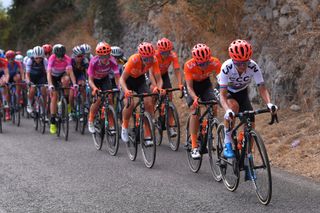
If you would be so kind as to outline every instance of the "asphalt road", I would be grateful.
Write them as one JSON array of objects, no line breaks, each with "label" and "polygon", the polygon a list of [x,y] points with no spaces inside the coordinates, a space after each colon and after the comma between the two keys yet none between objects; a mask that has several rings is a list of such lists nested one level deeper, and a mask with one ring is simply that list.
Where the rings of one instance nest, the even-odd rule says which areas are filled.
[{"label": "asphalt road", "polygon": [[103,147],[103,151],[97,151],[94,146],[91,137],[87,134],[83,136],[71,130],[69,142],[48,134],[42,135],[33,130],[33,124],[31,120],[22,120],[22,127],[16,127],[11,124],[4,124],[4,133],[0,135],[0,212],[157,212],[287,212],[320,212],[320,183],[313,182],[308,179],[292,175],[272,168],[273,188],[273,194],[271,202],[268,206],[261,205],[257,199],[252,186],[251,182],[241,182],[236,192],[228,192],[223,184],[214,181],[211,175],[208,162],[205,158],[200,173],[194,174],[188,169],[185,152],[181,147],[178,152],[174,152],[165,144],[157,148],[157,158],[153,169],[148,169],[144,166],[140,150],[136,162],[129,161],[126,153],[125,146],[121,144],[118,155],[114,157],[109,155]]}]

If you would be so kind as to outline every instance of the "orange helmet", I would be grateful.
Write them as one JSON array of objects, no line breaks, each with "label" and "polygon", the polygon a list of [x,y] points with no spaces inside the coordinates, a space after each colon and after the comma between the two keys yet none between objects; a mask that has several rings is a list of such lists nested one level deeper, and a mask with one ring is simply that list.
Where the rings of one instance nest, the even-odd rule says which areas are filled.
[{"label": "orange helmet", "polygon": [[45,54],[51,54],[52,52],[52,45],[48,44],[44,44],[42,47],[44,51]]},{"label": "orange helmet", "polygon": [[157,46],[160,51],[171,51],[173,49],[173,45],[171,41],[170,40],[166,38],[163,38],[159,40],[158,39]]},{"label": "orange helmet", "polygon": [[251,57],[253,52],[252,49],[251,44],[244,40],[242,40],[238,39],[238,40],[233,41],[230,45],[228,49],[229,55],[233,60],[240,61],[248,61]]},{"label": "orange helmet", "polygon": [[100,56],[102,56],[109,55],[111,52],[111,47],[108,43],[104,42],[99,42],[96,47],[96,54]]},{"label": "orange helmet", "polygon": [[144,57],[150,57],[154,55],[155,53],[155,52],[154,48],[152,44],[147,42],[142,42],[144,43],[139,44],[138,49],[139,54]]},{"label": "orange helmet", "polygon": [[210,59],[211,55],[211,51],[209,47],[207,45],[199,43],[200,44],[195,45],[192,50],[192,56],[195,60],[196,62],[201,63],[206,62]]},{"label": "orange helmet", "polygon": [[8,59],[14,59],[15,57],[15,52],[13,50],[9,50],[5,53],[5,57]]}]

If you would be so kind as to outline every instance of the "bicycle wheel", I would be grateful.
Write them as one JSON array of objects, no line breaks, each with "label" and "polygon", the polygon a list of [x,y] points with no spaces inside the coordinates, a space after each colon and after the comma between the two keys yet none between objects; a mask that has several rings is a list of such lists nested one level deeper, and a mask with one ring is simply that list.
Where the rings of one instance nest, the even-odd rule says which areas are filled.
[{"label": "bicycle wheel", "polygon": [[219,182],[222,180],[221,172],[220,168],[218,164],[217,151],[216,147],[217,145],[217,139],[216,134],[217,136],[217,130],[219,122],[215,117],[213,120],[213,121],[209,127],[208,132],[208,144],[207,142],[208,147],[209,161],[212,174],[214,179]]},{"label": "bicycle wheel", "polygon": [[165,117],[160,115],[160,110],[156,110],[155,113],[155,117],[154,115],[155,119],[156,117],[154,125],[155,131],[155,137],[156,145],[160,146],[162,142],[163,132],[162,127],[162,123],[164,122],[163,120],[164,118]]},{"label": "bicycle wheel", "polygon": [[126,144],[126,148],[128,156],[131,161],[133,161],[136,159],[137,153],[137,144],[138,144],[137,140],[139,140],[138,127],[135,126],[136,122],[135,114],[134,113],[132,117],[130,120],[128,128],[129,141]]},{"label": "bicycle wheel", "polygon": [[[0,133],[2,133],[3,132],[2,127],[2,118],[4,114],[4,111],[1,105],[0,110]],[[2,95],[1,94],[0,92],[0,99]]]},{"label": "bicycle wheel", "polygon": [[202,154],[201,157],[198,159],[193,159],[191,155],[191,150],[192,146],[191,139],[191,135],[189,130],[190,116],[189,117],[187,122],[186,133],[186,151],[187,157],[189,168],[190,168],[192,172],[196,173],[200,170],[202,162]]},{"label": "bicycle wheel", "polygon": [[38,129],[39,123],[39,103],[37,99],[39,98],[35,97],[34,103],[33,106],[34,111],[31,113],[33,114],[34,126],[35,131],[39,130]]},{"label": "bicycle wheel", "polygon": [[[225,134],[224,133],[224,126],[222,123],[218,125],[217,132],[217,146],[216,150],[218,162],[218,164],[220,167],[222,178],[224,184],[229,191],[235,191],[237,188],[239,184],[240,176],[239,168],[237,158],[225,159],[223,156],[223,147]],[[239,150],[235,150],[236,154],[236,156],[239,156],[238,151]]]},{"label": "bicycle wheel", "polygon": [[66,142],[68,140],[69,130],[69,121],[68,106],[67,102],[65,98],[63,98],[62,101],[62,111],[61,124],[63,135],[65,139]]},{"label": "bicycle wheel", "polygon": [[18,96],[19,95],[15,94],[15,101],[16,99],[15,104],[14,115],[16,124],[19,128],[20,125],[21,119],[21,106],[19,102]]},{"label": "bicycle wheel", "polygon": [[44,103],[43,98],[42,96],[41,96],[38,101],[39,106],[38,109],[38,114],[37,112],[38,116],[39,126],[39,131],[43,134],[45,133],[46,123],[46,112]]},{"label": "bicycle wheel", "polygon": [[80,112],[79,117],[79,130],[81,134],[84,134],[87,122],[87,113],[88,115],[85,104],[83,100],[83,98],[84,97],[80,96],[80,105],[79,110],[80,108],[79,114]]},{"label": "bicycle wheel", "polygon": [[[167,132],[168,140],[170,147],[173,151],[177,151],[179,149],[180,141],[180,126],[179,117],[177,111],[177,110],[174,104],[170,102],[169,105],[168,110],[166,114],[166,128]],[[170,124],[170,120],[169,115],[173,116],[173,123]],[[171,135],[170,128],[172,128],[176,134]]]},{"label": "bicycle wheel", "polygon": [[101,118],[100,114],[100,110],[99,109],[95,116],[94,123],[95,133],[92,134],[93,141],[96,149],[99,150],[101,150],[103,143],[105,132],[104,123],[102,119],[99,118]]},{"label": "bicycle wheel", "polygon": [[252,130],[250,134],[253,139],[252,149],[251,148],[252,155],[248,156],[249,160],[249,171],[257,196],[259,200],[262,204],[266,205],[270,202],[272,194],[272,185],[271,170],[267,152],[262,139],[260,135],[256,131]]},{"label": "bicycle wheel", "polygon": [[[106,141],[107,149],[110,154],[110,155],[115,156],[117,153],[119,146],[119,130],[118,126],[117,117],[114,108],[110,105],[109,104],[107,111],[107,116],[105,116],[105,119],[107,119],[106,126],[105,124]],[[113,126],[109,125],[113,123]]]},{"label": "bicycle wheel", "polygon": [[[144,161],[145,164],[147,168],[152,168],[155,162],[156,156],[156,147],[154,133],[154,127],[151,116],[148,112],[144,112],[144,118],[143,122],[141,119],[140,124],[140,141],[141,149]],[[143,129],[145,128],[149,128],[150,132],[150,136],[148,136],[144,133],[147,132]],[[152,143],[146,144],[146,141],[148,140],[152,141]]]}]

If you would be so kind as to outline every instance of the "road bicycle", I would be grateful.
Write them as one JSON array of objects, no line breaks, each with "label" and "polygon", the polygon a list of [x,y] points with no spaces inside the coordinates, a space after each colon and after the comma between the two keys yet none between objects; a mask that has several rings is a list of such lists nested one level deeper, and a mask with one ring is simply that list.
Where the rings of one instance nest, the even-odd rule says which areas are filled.
[{"label": "road bicycle", "polygon": [[[157,101],[157,103],[155,109],[155,133],[156,143],[157,145],[161,145],[163,137],[163,131],[167,129],[167,133],[168,141],[170,147],[173,151],[177,151],[179,149],[180,141],[180,127],[179,116],[176,108],[174,104],[170,99],[169,97],[170,93],[174,92],[175,91],[180,91],[180,89],[178,88],[170,88],[166,89],[163,89],[167,92],[163,96],[159,94]],[[183,96],[183,92],[180,97],[181,99]]]},{"label": "road bicycle", "polygon": [[199,115],[199,123],[200,123],[199,127],[198,138],[197,142],[200,149],[200,158],[194,159],[191,155],[191,150],[192,146],[191,141],[191,136],[189,128],[191,115],[189,117],[187,122],[186,131],[186,139],[187,139],[185,147],[187,156],[188,164],[192,172],[196,173],[200,170],[202,162],[203,155],[208,154],[208,158],[210,165],[211,170],[213,177],[216,181],[221,181],[221,174],[219,166],[217,164],[217,156],[216,151],[217,153],[216,147],[217,141],[215,137],[216,135],[217,128],[220,122],[216,117],[214,110],[214,106],[220,103],[215,100],[207,101],[203,101],[199,100],[198,103],[206,108],[203,114],[201,116],[200,110],[200,106],[196,108],[195,113],[194,111],[193,115]]},{"label": "road bicycle", "polygon": [[[132,117],[130,120],[128,130],[129,140],[126,144],[127,153],[130,160],[135,161],[137,154],[138,144],[140,144],[142,154],[145,166],[148,168],[152,168],[155,162],[156,156],[156,148],[154,132],[154,124],[151,116],[149,112],[145,111],[144,98],[152,96],[156,96],[159,94],[147,93],[141,94],[135,94],[131,96],[128,100],[128,106],[130,105],[131,99],[135,97],[139,99],[139,100],[135,105],[133,110]],[[145,129],[149,129],[150,135],[147,135]],[[151,141],[148,145],[147,141]]]},{"label": "road bicycle", "polygon": [[101,98],[101,103],[100,103],[98,112],[96,113],[94,121],[95,133],[92,134],[94,144],[97,150],[101,150],[102,146],[103,146],[104,138],[106,138],[107,151],[113,156],[117,154],[119,146],[119,127],[117,119],[117,115],[113,107],[110,103],[109,96],[114,94],[119,93],[119,89],[111,89],[113,90],[98,91],[96,96],[93,101],[94,102],[99,98]]},{"label": "road bicycle", "polygon": [[[224,133],[224,124],[221,123],[218,127],[217,132],[218,143],[217,144],[217,163],[219,166],[224,184],[229,191],[235,191],[239,185],[240,175],[240,171],[245,171],[245,180],[251,180],[253,184],[257,197],[262,204],[266,205],[270,202],[272,194],[272,183],[270,163],[266,149],[262,138],[259,134],[253,127],[252,117],[259,114],[266,113],[270,113],[270,109],[257,109],[259,110],[241,112],[235,115],[241,121],[233,128],[232,137],[233,149],[235,153],[235,158],[226,159],[223,155],[223,146],[225,134]],[[275,121],[278,122],[277,114],[272,113],[271,122],[268,123],[272,125]],[[237,130],[243,126],[244,128],[242,134],[238,135],[239,141],[237,139]],[[229,124],[229,131],[231,129],[232,124]],[[275,108],[273,108],[271,112],[275,112]]]}]

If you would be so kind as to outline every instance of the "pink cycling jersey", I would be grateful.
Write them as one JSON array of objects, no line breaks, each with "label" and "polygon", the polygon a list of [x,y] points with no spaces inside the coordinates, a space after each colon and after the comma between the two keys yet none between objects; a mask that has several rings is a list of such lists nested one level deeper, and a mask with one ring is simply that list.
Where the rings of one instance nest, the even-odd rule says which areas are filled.
[{"label": "pink cycling jersey", "polygon": [[51,70],[51,75],[54,76],[58,77],[62,75],[66,72],[67,69],[72,69],[71,58],[68,56],[66,54],[62,60],[57,58],[55,54],[54,54],[50,56],[48,63],[48,70]]},{"label": "pink cycling jersey", "polygon": [[120,75],[116,59],[112,56],[111,56],[106,64],[102,64],[99,59],[99,56],[94,56],[90,61],[88,71],[87,70],[88,76],[95,78],[93,79],[100,79],[104,78],[108,76],[118,76]]}]

